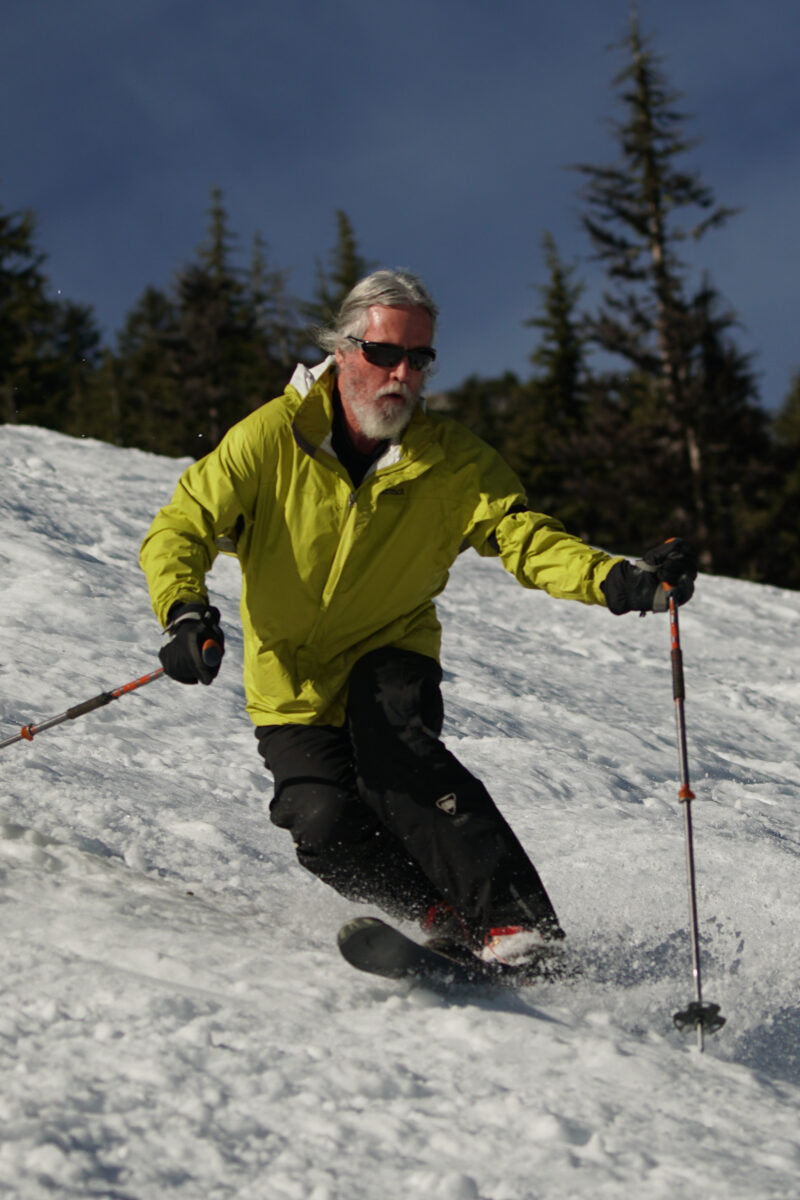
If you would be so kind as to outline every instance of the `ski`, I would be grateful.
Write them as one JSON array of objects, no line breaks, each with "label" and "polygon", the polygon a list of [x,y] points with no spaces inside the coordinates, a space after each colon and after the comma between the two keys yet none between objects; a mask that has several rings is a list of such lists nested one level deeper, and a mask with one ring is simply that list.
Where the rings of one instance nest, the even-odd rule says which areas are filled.
[{"label": "ski", "polygon": [[338,933],[338,946],[345,960],[358,970],[390,979],[422,982],[438,988],[484,985],[516,986],[564,976],[563,955],[559,949],[546,950],[537,964],[527,964],[523,971],[500,963],[484,963],[468,951],[457,957],[417,942],[383,920],[373,917],[360,917],[347,922]]}]

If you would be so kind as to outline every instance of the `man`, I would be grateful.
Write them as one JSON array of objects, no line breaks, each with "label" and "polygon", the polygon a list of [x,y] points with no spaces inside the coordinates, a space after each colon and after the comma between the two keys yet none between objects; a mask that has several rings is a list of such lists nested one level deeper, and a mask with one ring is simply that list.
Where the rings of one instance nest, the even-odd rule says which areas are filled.
[{"label": "man", "polygon": [[493,450],[452,419],[425,413],[419,396],[434,358],[435,305],[420,280],[405,272],[378,271],[360,282],[345,300],[332,328],[320,332],[320,344],[332,355],[312,371],[298,367],[283,396],[269,402],[232,428],[215,450],[183,473],[171,503],[157,515],[141,551],[155,611],[171,637],[160,653],[167,674],[184,683],[212,682],[225,644],[217,610],[209,605],[205,579],[219,548],[233,547],[241,562],[245,689],[261,754],[274,780],[271,820],[291,832],[300,864],[349,898],[373,902],[399,918],[416,919],[488,961],[524,965],[526,956],[564,935],[538,873],[481,782],[468,772],[441,742],[440,635],[433,599],[443,588],[456,555],[468,547],[499,560],[525,586],[621,612],[665,609],[665,582],[682,602],[691,596],[696,569],[691,549],[681,540],[655,548],[638,566],[590,547],[549,517],[530,510],[517,477]]}]

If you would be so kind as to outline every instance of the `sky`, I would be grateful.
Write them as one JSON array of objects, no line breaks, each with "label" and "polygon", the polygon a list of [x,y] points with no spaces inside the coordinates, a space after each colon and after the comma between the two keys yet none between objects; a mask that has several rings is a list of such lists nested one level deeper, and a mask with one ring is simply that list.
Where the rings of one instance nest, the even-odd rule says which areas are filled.
[{"label": "sky", "polygon": [[[272,265],[288,272],[289,292],[307,299],[336,239],[335,211],[344,209],[353,223],[362,255],[375,265],[407,267],[423,275],[440,307],[438,388],[454,387],[470,374],[527,373],[535,338],[525,322],[537,312],[545,276],[540,240],[547,230],[586,288],[584,300],[590,308],[600,296],[602,279],[580,224],[578,161],[606,165],[617,157],[608,122],[621,115],[610,82],[625,61],[616,46],[626,32],[631,0],[408,0],[401,6],[357,0],[233,0],[142,0],[126,5],[101,0],[30,0],[4,8],[0,41],[0,209],[34,209],[52,286],[68,299],[91,305],[109,342],[147,285],[166,287],[204,239],[211,187],[220,186],[244,267],[256,232],[266,240]],[[800,94],[796,66],[800,8],[795,0],[639,1],[640,16],[700,144],[685,156],[723,203],[742,211],[687,252],[694,278],[705,270],[741,321],[736,343],[752,355],[765,405],[780,405],[800,364],[795,331],[800,285],[796,212],[800,193]]]}]

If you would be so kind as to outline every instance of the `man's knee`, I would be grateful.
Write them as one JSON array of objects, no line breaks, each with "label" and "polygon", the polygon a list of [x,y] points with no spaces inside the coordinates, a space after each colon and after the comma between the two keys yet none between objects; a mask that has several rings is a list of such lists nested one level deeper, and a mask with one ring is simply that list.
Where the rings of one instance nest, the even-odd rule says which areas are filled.
[{"label": "man's knee", "polygon": [[274,824],[290,832],[300,852],[321,856],[329,846],[362,843],[372,835],[376,821],[358,795],[352,748],[347,730],[338,727],[290,725],[258,728],[259,750],[273,776],[275,791],[270,807],[270,817]]},{"label": "man's knee", "polygon": [[320,857],[331,848],[364,843],[374,835],[377,823],[373,815],[359,800],[325,784],[321,779],[317,784],[307,779],[294,785],[291,780],[285,781],[270,805],[270,818],[275,825],[290,832],[299,853]]}]

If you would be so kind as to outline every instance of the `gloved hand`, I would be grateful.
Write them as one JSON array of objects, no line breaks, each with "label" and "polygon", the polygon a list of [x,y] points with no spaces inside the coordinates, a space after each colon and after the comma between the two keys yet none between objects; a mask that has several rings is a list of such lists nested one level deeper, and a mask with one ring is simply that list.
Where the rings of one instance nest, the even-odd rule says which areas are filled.
[{"label": "gloved hand", "polygon": [[217,608],[200,603],[178,603],[170,611],[168,624],[165,631],[171,638],[159,651],[159,657],[167,675],[181,683],[209,685],[218,673],[224,650],[224,636],[219,624],[220,613]]},{"label": "gloved hand", "polygon": [[662,612],[668,610],[670,594],[674,595],[678,606],[685,603],[692,597],[698,568],[696,556],[691,546],[684,540],[676,537],[648,550],[635,564],[626,561],[615,564],[601,586],[609,608],[615,615],[637,610],[643,613],[649,611]]}]

